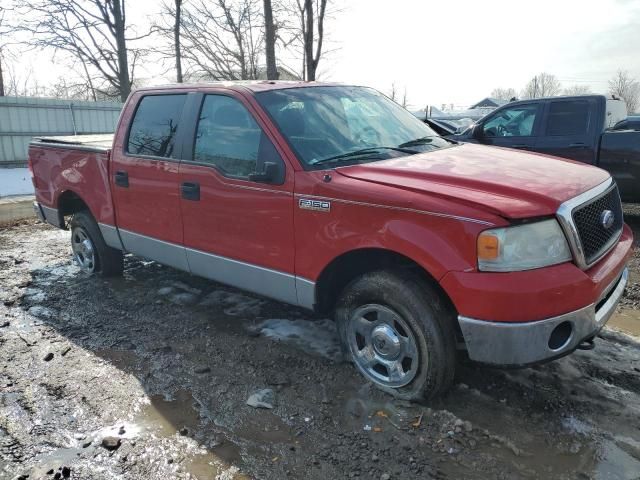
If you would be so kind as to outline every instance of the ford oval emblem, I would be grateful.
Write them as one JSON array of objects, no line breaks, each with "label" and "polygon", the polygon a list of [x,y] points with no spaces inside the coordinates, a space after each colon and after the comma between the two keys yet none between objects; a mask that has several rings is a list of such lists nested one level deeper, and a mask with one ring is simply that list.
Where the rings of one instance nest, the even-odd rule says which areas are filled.
[{"label": "ford oval emblem", "polygon": [[610,229],[613,225],[615,221],[615,216],[611,210],[605,210],[601,213],[600,218],[600,222],[602,226],[606,229]]}]

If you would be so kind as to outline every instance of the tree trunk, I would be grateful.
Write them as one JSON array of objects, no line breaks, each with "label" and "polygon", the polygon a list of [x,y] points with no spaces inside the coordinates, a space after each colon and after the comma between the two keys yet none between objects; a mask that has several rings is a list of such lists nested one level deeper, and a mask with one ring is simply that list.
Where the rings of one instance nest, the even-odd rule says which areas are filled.
[{"label": "tree trunk", "polygon": [[2,61],[2,57],[0,54],[0,97],[4,97],[5,95],[4,80],[2,66],[3,68]]},{"label": "tree trunk", "polygon": [[122,102],[126,101],[131,91],[131,83],[129,75],[125,35],[125,19],[124,0],[113,0],[113,11],[115,32],[118,61],[118,75],[120,91],[120,97]]},{"label": "tree trunk", "polygon": [[275,32],[275,28],[273,20],[273,14],[271,0],[264,0],[264,11],[265,33],[265,48],[267,72],[267,80],[277,80],[279,76],[276,64],[275,47],[276,37]]},{"label": "tree trunk", "polygon": [[306,29],[304,41],[304,46],[306,61],[306,80],[311,81],[315,81],[315,77],[316,71],[314,63],[314,54],[313,50],[314,38],[314,15],[313,0],[305,0],[304,7],[306,18]]},{"label": "tree trunk", "polygon": [[174,47],[175,51],[176,71],[176,77],[177,83],[183,83],[183,79],[181,57],[180,33],[181,23],[181,8],[182,0],[175,0],[175,12],[174,35]]}]

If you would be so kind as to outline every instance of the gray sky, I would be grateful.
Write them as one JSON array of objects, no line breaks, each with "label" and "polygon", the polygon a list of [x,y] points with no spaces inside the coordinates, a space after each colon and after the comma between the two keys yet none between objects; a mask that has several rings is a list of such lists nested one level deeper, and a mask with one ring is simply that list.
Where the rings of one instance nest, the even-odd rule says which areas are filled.
[{"label": "gray sky", "polygon": [[[640,80],[640,0],[528,0],[458,0],[450,2],[419,0],[335,0],[343,7],[327,25],[330,37],[328,48],[335,50],[320,62],[321,79],[368,85],[388,93],[393,82],[402,90],[406,88],[411,106],[450,104],[466,106],[486,96],[496,87],[511,87],[519,91],[532,76],[543,71],[556,75],[564,85],[588,85],[595,92],[606,92],[608,79],[619,69],[625,69]],[[52,62],[49,55],[31,54],[22,57],[21,70],[31,69],[41,85],[64,73],[66,69]],[[142,25],[147,24],[146,14],[158,9],[159,0],[129,0],[128,19]],[[172,74],[161,78],[157,66],[151,61],[140,74],[159,83],[170,81]]]}]

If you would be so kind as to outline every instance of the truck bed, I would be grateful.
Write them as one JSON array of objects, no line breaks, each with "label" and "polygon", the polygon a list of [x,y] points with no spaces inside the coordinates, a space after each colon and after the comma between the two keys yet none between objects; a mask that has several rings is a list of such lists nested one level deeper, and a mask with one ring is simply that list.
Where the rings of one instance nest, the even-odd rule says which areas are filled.
[{"label": "truck bed", "polygon": [[97,134],[95,135],[56,136],[44,137],[34,137],[32,144],[40,145],[41,146],[71,148],[94,151],[106,152],[111,149],[114,135],[112,134]]},{"label": "truck bed", "polygon": [[89,135],[38,137],[31,141],[29,147],[29,162],[32,172],[36,198],[40,204],[48,221],[54,225],[58,222],[63,227],[64,205],[82,200],[98,222],[113,225],[114,220],[109,180],[109,165],[108,160],[111,152],[113,135]]}]

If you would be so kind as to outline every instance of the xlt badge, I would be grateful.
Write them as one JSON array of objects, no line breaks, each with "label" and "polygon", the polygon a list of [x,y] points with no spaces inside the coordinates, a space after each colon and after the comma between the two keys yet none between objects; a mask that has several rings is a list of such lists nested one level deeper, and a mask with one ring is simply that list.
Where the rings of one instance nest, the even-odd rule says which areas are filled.
[{"label": "xlt badge", "polygon": [[299,208],[303,209],[312,210],[316,211],[329,212],[331,207],[331,201],[309,199],[303,198],[299,198]]}]

